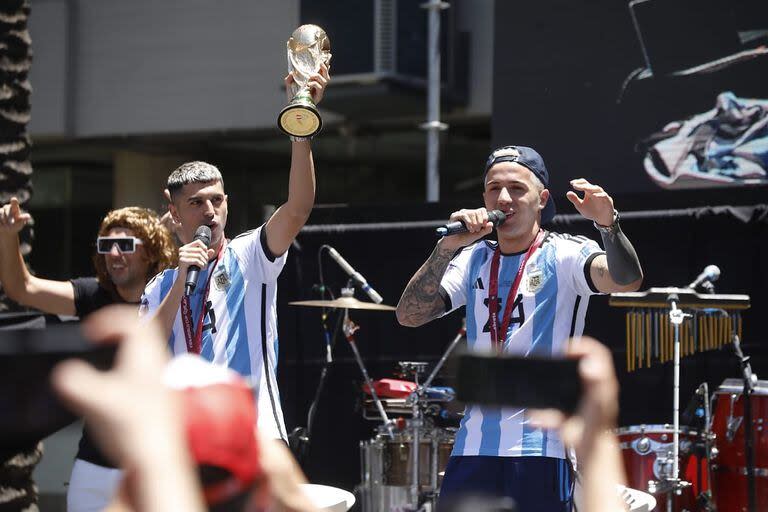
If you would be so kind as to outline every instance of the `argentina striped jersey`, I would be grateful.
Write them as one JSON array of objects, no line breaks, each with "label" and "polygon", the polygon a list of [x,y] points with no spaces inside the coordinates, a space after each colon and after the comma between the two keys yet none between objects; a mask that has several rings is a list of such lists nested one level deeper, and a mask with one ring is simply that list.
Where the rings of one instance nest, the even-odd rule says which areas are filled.
[{"label": "argentina striped jersey", "polygon": [[[584,237],[548,232],[539,248],[526,264],[512,311],[509,328],[505,334],[504,353],[540,357],[557,357],[564,353],[569,337],[582,335],[589,296],[598,293],[589,275],[589,266],[594,258],[603,253],[597,243]],[[565,450],[556,432],[532,427],[526,409],[470,405],[466,408],[454,446],[452,455],[511,456],[541,456],[565,458]],[[492,351],[489,325],[488,291],[491,262],[497,242],[481,241],[461,250],[450,263],[441,281],[441,286],[447,312],[466,305],[466,319],[468,350],[486,353]],[[498,279],[499,323],[505,307],[508,294],[526,251],[501,256]]]},{"label": "argentina striped jersey", "polygon": [[[201,314],[204,314],[201,357],[216,364],[228,367],[249,378],[258,389],[257,398],[259,428],[272,437],[286,439],[286,435],[276,378],[278,342],[276,304],[277,290],[277,279],[286,261],[287,253],[274,258],[266,244],[264,225],[254,230],[241,234],[228,243],[222,257],[209,263],[206,268],[201,269],[197,288],[190,298],[193,325],[197,326]],[[159,274],[148,283],[141,301],[142,315],[151,314],[156,310],[173,285],[177,275],[177,269],[168,269]],[[179,307],[168,343],[173,354],[178,355],[188,352]],[[209,275],[211,275],[208,296],[204,297]]]}]

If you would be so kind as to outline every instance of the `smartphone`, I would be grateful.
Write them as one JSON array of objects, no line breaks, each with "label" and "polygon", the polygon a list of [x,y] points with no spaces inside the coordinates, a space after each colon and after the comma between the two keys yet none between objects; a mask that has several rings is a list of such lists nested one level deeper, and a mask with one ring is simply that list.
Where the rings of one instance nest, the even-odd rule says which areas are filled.
[{"label": "smartphone", "polygon": [[582,388],[578,370],[578,359],[522,357],[470,354],[466,353],[459,356],[457,379],[457,398],[461,401],[474,404],[543,409],[555,408],[568,414],[575,413],[582,393]]},{"label": "smartphone", "polygon": [[50,372],[60,361],[73,358],[84,360],[102,370],[110,368],[114,359],[116,345],[95,345],[83,337],[78,324],[51,325],[44,329],[14,330],[0,330],[0,454],[14,453],[34,445],[39,441],[76,420],[76,416],[59,400],[50,383]]}]

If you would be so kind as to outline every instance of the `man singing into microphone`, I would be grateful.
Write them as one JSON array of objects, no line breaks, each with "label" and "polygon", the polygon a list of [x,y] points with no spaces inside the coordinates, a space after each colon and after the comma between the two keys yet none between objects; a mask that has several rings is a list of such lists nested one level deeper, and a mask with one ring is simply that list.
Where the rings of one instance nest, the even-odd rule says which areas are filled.
[{"label": "man singing into microphone", "polygon": [[[507,146],[493,151],[486,162],[483,179],[485,208],[456,211],[450,220],[464,222],[467,232],[442,238],[424,265],[412,276],[397,306],[397,318],[402,325],[418,327],[466,304],[468,350],[540,357],[558,357],[565,353],[568,338],[582,335],[588,300],[592,294],[639,290],[643,272],[634,249],[621,230],[612,198],[600,187],[581,179],[573,180],[567,196],[582,216],[593,221],[603,240],[605,251],[588,238],[545,231],[540,226],[552,220],[556,208],[548,190],[549,176],[541,156],[529,147]],[[573,480],[565,449],[556,432],[540,429],[531,424],[526,409],[469,405],[466,409],[442,485],[441,500],[463,494],[487,494],[514,497],[520,510],[571,511]],[[498,242],[479,240],[493,230],[487,211],[500,210],[507,218],[497,229]]]},{"label": "man singing into microphone", "polygon": [[[277,279],[285,263],[288,249],[310,215],[315,198],[315,172],[309,140],[292,140],[288,198],[265,224],[228,241],[225,236],[228,207],[222,176],[215,166],[202,162],[186,162],[170,174],[165,192],[174,221],[179,224],[178,234],[184,244],[179,250],[179,267],[157,275],[146,287],[141,306],[142,313],[157,315],[167,335],[173,354],[193,352],[216,364],[225,365],[250,378],[258,388],[258,422],[264,433],[277,439],[287,439],[276,380],[277,350],[277,329],[276,306]],[[319,102],[330,79],[327,68],[323,65],[319,74],[312,77],[309,83],[315,105]],[[193,292],[187,296],[184,289],[191,266],[199,267],[199,278]],[[209,226],[211,235],[209,247],[195,236],[200,226]],[[285,84],[293,80],[290,74]]]}]

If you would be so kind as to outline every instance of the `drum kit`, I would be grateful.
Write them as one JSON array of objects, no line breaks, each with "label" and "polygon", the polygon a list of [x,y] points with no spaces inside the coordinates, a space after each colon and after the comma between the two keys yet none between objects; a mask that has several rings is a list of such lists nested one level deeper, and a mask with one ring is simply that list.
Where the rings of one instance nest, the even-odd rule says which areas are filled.
[{"label": "drum kit", "polygon": [[[374,382],[369,375],[356,344],[356,333],[360,327],[350,319],[349,310],[394,311],[395,307],[360,301],[354,298],[354,287],[342,288],[341,297],[334,299],[291,302],[290,305],[343,309],[342,330],[357,363],[364,380],[363,392],[371,398],[364,400],[363,414],[366,418],[380,420],[373,438],[360,442],[361,464],[361,484],[359,488],[363,512],[375,512],[395,510],[434,510],[443,474],[454,444],[455,428],[438,427],[436,420],[446,411],[444,405],[453,400],[454,393],[451,388],[432,387],[432,383],[452,351],[466,334],[463,326],[424,381],[429,363],[408,361],[399,362],[400,376],[408,380],[381,379]],[[390,418],[390,414],[397,415],[397,419]]]},{"label": "drum kit", "polygon": [[[699,387],[705,412],[703,429],[699,431],[683,425],[679,430],[679,466],[683,484],[677,492],[672,491],[666,483],[672,480],[673,425],[638,425],[619,428],[616,432],[630,486],[639,489],[646,489],[657,499],[658,510],[689,511],[745,512],[749,510],[747,453],[743,385],[742,379],[726,379],[708,400],[706,382]],[[758,380],[751,395],[754,445],[755,510],[768,510],[768,386],[768,381]]]},{"label": "drum kit", "polygon": [[[643,336],[632,340],[633,348],[644,346],[639,358],[650,360],[654,346],[663,348],[664,339],[653,338],[659,334],[658,315],[647,308],[668,308],[668,337],[674,368],[673,424],[626,426],[616,431],[631,489],[623,491],[628,510],[664,510],[668,512],[698,511],[749,512],[768,509],[768,433],[764,429],[768,420],[768,381],[757,381],[749,368],[748,358],[741,356],[744,379],[727,379],[710,399],[706,383],[697,390],[705,413],[703,427],[699,430],[679,425],[679,365],[681,341],[686,342],[689,353],[695,352],[702,336],[731,327],[736,348],[742,322],[733,319],[726,310],[750,307],[747,296],[701,296],[688,289],[664,288],[638,293],[612,294],[610,305],[633,308],[631,315],[642,315]],[[453,447],[455,428],[440,425],[439,419],[447,415],[447,405],[454,397],[451,388],[433,388],[432,383],[450,354],[466,333],[463,326],[425,380],[429,363],[400,361],[400,376],[408,380],[381,379],[374,382],[369,375],[356,344],[357,325],[350,319],[349,310],[394,311],[395,307],[354,299],[354,289],[350,286],[336,299],[291,302],[292,305],[343,310],[342,329],[363,377],[364,417],[379,421],[374,437],[360,442],[361,467],[360,502],[364,512],[400,510],[434,510],[444,472]],[[681,328],[686,319],[695,317],[682,309],[722,313],[729,320],[707,332],[703,327],[699,333]],[[754,448],[750,429],[755,431]]]}]

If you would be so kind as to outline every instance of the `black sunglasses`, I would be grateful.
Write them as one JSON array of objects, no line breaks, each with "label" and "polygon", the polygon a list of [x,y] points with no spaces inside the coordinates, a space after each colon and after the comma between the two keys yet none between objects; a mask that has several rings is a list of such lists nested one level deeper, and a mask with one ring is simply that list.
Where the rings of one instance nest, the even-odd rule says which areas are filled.
[{"label": "black sunglasses", "polygon": [[96,245],[97,253],[102,254],[107,254],[111,252],[112,247],[116,245],[121,253],[134,253],[137,245],[142,245],[143,243],[141,240],[135,237],[127,237],[98,237]]}]

